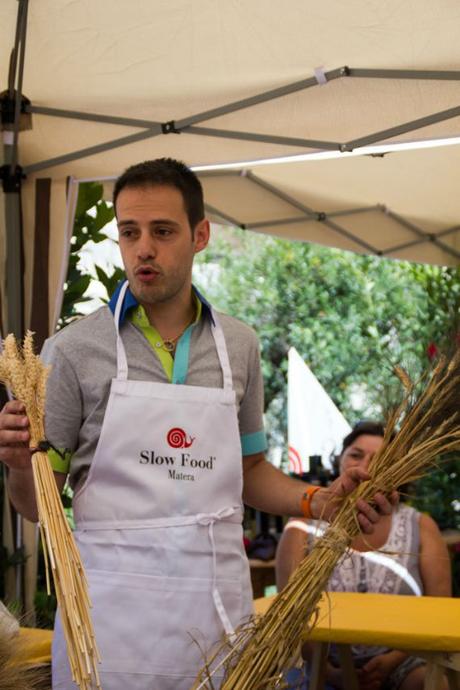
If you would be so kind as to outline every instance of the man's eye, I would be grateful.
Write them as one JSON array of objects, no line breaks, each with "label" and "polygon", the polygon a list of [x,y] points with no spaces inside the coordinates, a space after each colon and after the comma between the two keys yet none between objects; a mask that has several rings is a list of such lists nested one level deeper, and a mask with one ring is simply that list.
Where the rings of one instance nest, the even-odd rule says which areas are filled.
[{"label": "man's eye", "polygon": [[164,237],[170,236],[172,234],[172,230],[170,228],[166,227],[160,227],[156,228],[156,234],[161,236]]},{"label": "man's eye", "polygon": [[121,230],[120,231],[120,236],[123,237],[127,238],[131,236],[132,236],[133,232],[131,229],[126,228]]}]

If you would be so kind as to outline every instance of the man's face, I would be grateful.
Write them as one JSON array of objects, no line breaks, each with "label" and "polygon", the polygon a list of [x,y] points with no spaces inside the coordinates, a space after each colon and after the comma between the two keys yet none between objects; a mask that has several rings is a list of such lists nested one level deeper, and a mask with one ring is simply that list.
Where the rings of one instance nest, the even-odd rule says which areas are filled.
[{"label": "man's face", "polygon": [[200,221],[195,228],[193,235],[188,219],[181,192],[173,186],[126,187],[119,193],[116,204],[116,213],[118,224],[120,249],[130,288],[136,298],[143,306],[166,302],[182,298],[187,299],[190,294],[192,267],[194,255],[206,247],[209,237],[209,225],[206,220]]}]

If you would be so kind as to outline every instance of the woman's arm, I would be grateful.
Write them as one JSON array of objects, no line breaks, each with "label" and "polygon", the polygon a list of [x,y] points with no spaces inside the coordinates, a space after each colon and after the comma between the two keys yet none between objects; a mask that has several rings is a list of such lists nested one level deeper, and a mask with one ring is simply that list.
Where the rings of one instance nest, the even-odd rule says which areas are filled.
[{"label": "woman's arm", "polygon": [[424,588],[424,594],[427,596],[441,596],[448,597],[452,596],[451,569],[451,563],[449,553],[446,545],[442,538],[439,528],[433,519],[427,515],[423,514],[420,517],[420,573]]},{"label": "woman's arm", "polygon": [[290,521],[286,524],[291,526],[285,528],[278,544],[276,555],[276,583],[279,593],[287,584],[290,576],[304,558],[307,552],[307,534],[303,530],[293,526],[294,522],[300,522],[305,524],[305,521],[299,518],[294,521]]}]

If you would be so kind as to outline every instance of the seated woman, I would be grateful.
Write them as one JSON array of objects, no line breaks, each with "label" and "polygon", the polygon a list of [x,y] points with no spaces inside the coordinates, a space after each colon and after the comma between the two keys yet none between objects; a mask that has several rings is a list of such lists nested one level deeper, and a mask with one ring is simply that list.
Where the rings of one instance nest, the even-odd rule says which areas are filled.
[{"label": "seated woman", "polygon": [[[449,555],[436,524],[431,518],[401,503],[392,515],[382,517],[372,535],[360,535],[353,540],[350,550],[337,565],[328,583],[328,591],[353,592],[372,592],[407,595],[451,596],[451,575]],[[361,690],[422,690],[425,672],[424,662],[401,651],[361,645],[351,647]],[[276,568],[278,592],[286,586],[290,575],[311,548],[314,538],[320,536],[326,527],[325,523],[306,520],[291,520],[286,526],[277,549]],[[384,428],[375,422],[359,422],[344,440],[339,462],[340,473],[353,466],[367,468],[371,459],[382,443]],[[326,681],[330,687],[343,688],[337,653],[332,645],[328,661]],[[295,673],[289,673],[290,688],[302,690],[308,687],[307,679],[294,680]],[[308,660],[309,645],[304,645],[303,656]]]}]

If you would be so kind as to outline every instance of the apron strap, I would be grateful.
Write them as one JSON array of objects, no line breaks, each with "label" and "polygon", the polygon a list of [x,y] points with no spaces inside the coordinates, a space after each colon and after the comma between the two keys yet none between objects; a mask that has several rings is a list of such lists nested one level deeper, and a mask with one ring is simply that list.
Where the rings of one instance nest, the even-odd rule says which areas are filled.
[{"label": "apron strap", "polygon": [[127,380],[128,372],[128,367],[125,349],[120,335],[119,328],[120,317],[125,295],[129,285],[127,279],[120,290],[115,309],[114,317],[117,336],[117,379]]},{"label": "apron strap", "polygon": [[212,514],[200,514],[196,515],[196,522],[200,525],[209,527],[208,533],[212,551],[213,572],[212,575],[212,591],[214,604],[218,615],[221,621],[225,631],[232,642],[235,638],[235,631],[225,608],[219,591],[217,585],[217,575],[216,550],[213,527],[216,521],[225,519],[232,516],[235,512],[235,508],[229,507]]},{"label": "apron strap", "polygon": [[211,310],[212,318],[214,322],[212,330],[219,360],[223,374],[223,388],[227,390],[232,390],[233,388],[232,374],[226,345],[222,327],[218,318],[214,310]]}]

